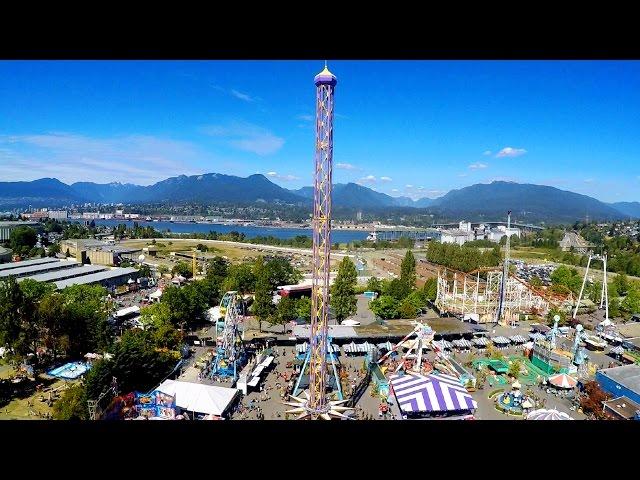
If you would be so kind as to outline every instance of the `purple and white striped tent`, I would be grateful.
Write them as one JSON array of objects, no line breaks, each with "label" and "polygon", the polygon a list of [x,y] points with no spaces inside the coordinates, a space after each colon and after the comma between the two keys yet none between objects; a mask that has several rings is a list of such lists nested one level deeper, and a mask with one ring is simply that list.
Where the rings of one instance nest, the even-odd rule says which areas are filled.
[{"label": "purple and white striped tent", "polygon": [[391,375],[390,382],[400,408],[404,413],[462,411],[473,410],[477,409],[477,403],[456,377],[444,374],[431,374],[426,376],[415,374],[406,374],[402,375]]}]

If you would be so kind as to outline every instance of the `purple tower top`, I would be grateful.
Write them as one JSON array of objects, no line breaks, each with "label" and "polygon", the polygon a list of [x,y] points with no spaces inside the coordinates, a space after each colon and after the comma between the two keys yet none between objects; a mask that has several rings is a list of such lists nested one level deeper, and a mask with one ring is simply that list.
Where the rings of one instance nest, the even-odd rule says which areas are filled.
[{"label": "purple tower top", "polygon": [[337,84],[337,80],[336,76],[329,71],[325,64],[325,68],[320,73],[316,75],[314,79],[315,85],[328,84],[334,86]]}]

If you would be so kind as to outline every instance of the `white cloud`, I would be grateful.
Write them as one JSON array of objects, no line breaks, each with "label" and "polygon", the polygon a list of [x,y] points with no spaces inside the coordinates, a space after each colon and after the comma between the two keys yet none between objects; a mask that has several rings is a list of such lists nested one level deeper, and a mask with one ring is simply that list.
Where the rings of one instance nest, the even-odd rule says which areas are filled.
[{"label": "white cloud", "polygon": [[594,181],[594,179],[592,178],[587,178],[589,179],[585,179],[584,182],[585,183],[593,183]]},{"label": "white cloud", "polygon": [[380,181],[385,182],[391,182],[392,180],[393,179],[387,176],[382,176],[381,178],[380,176]]},{"label": "white cloud", "polygon": [[350,170],[361,170],[361,168],[349,163],[338,163],[334,166],[339,169]]},{"label": "white cloud", "polygon": [[377,180],[375,176],[371,175],[369,175],[359,179],[357,183],[364,184],[375,184]]},{"label": "white cloud", "polygon": [[460,177],[466,177],[469,175],[466,173],[461,173],[456,176]]},{"label": "white cloud", "polygon": [[447,192],[443,190],[430,190],[426,193],[431,196],[439,196]]},{"label": "white cloud", "polygon": [[44,177],[55,177],[64,182],[89,181],[104,183],[115,181],[143,184],[151,184],[168,177],[183,174],[190,175],[204,173],[202,169],[192,166],[196,161],[211,160],[207,155],[191,143],[158,137],[141,135],[128,135],[98,138],[65,132],[55,132],[21,135],[0,135],[0,169],[4,180],[31,180]]},{"label": "white cloud", "polygon": [[405,188],[410,189],[414,188],[413,187],[413,185],[409,184],[405,185]]},{"label": "white cloud", "polygon": [[492,151],[488,150],[487,150],[483,152],[483,155],[486,156],[490,156],[492,153]]},{"label": "white cloud", "polygon": [[252,102],[255,100],[250,95],[246,94],[234,89],[230,90],[231,95],[237,98],[246,102]]},{"label": "white cloud", "polygon": [[495,156],[499,158],[504,157],[516,157],[524,154],[528,152],[525,149],[521,148],[506,147],[502,149]]},{"label": "white cloud", "polygon": [[312,122],[314,119],[315,118],[311,115],[306,114],[296,115],[296,119],[308,122]]},{"label": "white cloud", "polygon": [[229,145],[240,150],[251,152],[261,156],[275,153],[284,145],[285,141],[283,138],[277,136],[270,131],[262,127],[244,122],[233,122],[227,126],[215,125],[206,126],[202,128],[202,132],[210,136],[224,138]]},{"label": "white cloud", "polygon": [[475,162],[477,163],[470,164],[468,167],[469,169],[474,170],[482,169],[487,168],[488,165],[480,162]]},{"label": "white cloud", "polygon": [[425,189],[424,188],[423,186],[419,186],[418,189],[419,190],[421,191]]},{"label": "white cloud", "polygon": [[276,172],[272,171],[271,171],[266,174],[266,175],[272,178],[274,178],[283,181],[290,181],[299,180],[300,178],[296,176],[288,174],[289,175],[281,175]]},{"label": "white cloud", "polygon": [[391,191],[395,193],[399,192],[400,191],[396,188],[392,189]]}]

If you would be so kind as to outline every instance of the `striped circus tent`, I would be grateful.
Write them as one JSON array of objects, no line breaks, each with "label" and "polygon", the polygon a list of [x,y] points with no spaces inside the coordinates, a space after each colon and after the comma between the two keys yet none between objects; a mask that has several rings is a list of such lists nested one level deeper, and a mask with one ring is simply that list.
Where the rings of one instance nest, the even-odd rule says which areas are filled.
[{"label": "striped circus tent", "polygon": [[391,375],[390,380],[393,391],[399,406],[403,413],[438,412],[467,412],[477,410],[477,403],[456,377],[444,374],[433,374],[425,376],[417,374],[405,374],[403,375]]},{"label": "striped circus tent", "polygon": [[514,343],[524,343],[527,341],[526,338],[521,335],[515,335],[508,338]]},{"label": "striped circus tent", "polygon": [[568,389],[575,388],[577,384],[577,380],[574,378],[564,373],[559,373],[548,378],[548,382],[552,385],[559,388]]},{"label": "striped circus tent", "polygon": [[480,337],[472,339],[472,343],[476,346],[486,346],[491,342],[485,337]]},{"label": "striped circus tent", "polygon": [[380,343],[377,345],[379,349],[385,349],[388,351],[389,351],[393,349],[393,345],[390,341],[386,341],[388,342]]},{"label": "striped circus tent", "polygon": [[358,351],[357,347],[358,347],[356,343],[352,341],[351,343],[347,344],[346,343],[343,347],[345,353],[355,353]]},{"label": "striped circus tent", "polygon": [[438,350],[443,351],[446,349],[451,349],[453,345],[449,341],[442,339],[444,340],[434,341],[433,340],[432,345],[436,347]]},{"label": "striped circus tent", "polygon": [[525,419],[530,420],[572,420],[574,419],[567,414],[554,409],[541,409],[530,412]]},{"label": "striped circus tent", "polygon": [[507,338],[503,336],[495,336],[497,337],[493,337],[492,340],[494,344],[500,344],[502,345],[511,343],[509,342],[511,341]]},{"label": "striped circus tent", "polygon": [[542,334],[538,332],[533,332],[535,333],[529,333],[529,335],[530,339],[534,341],[539,340],[544,340],[545,338],[546,337]]},{"label": "striped circus tent", "polygon": [[473,345],[472,344],[469,340],[463,339],[457,339],[452,341],[453,346],[457,347],[458,348],[469,348]]},{"label": "striped circus tent", "polygon": [[[299,354],[306,353],[309,347],[309,343],[308,342],[304,342],[304,343],[296,345],[296,352]],[[340,352],[340,348],[338,345],[334,344],[330,344],[329,343],[328,348],[329,353],[334,353],[339,354]]]},{"label": "striped circus tent", "polygon": [[610,353],[616,355],[621,355],[625,353],[625,350],[621,345],[611,348]]}]

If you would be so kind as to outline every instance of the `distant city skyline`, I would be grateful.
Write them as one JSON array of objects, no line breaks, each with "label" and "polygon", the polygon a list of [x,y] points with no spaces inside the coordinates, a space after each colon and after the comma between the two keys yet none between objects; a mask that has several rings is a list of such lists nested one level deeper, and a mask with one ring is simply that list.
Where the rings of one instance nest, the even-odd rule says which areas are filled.
[{"label": "distant city skyline", "polygon": [[[640,200],[640,138],[640,61],[359,61],[329,61],[329,68],[337,77],[334,182],[355,182],[393,196],[438,197],[452,189],[498,180],[548,185],[588,195],[607,202]],[[0,181],[26,181],[52,176],[66,183],[81,181],[151,184],[172,176],[215,172],[245,177],[260,172],[279,185],[292,189],[311,185],[314,147],[314,75],[323,68],[325,61],[0,61]]]}]

